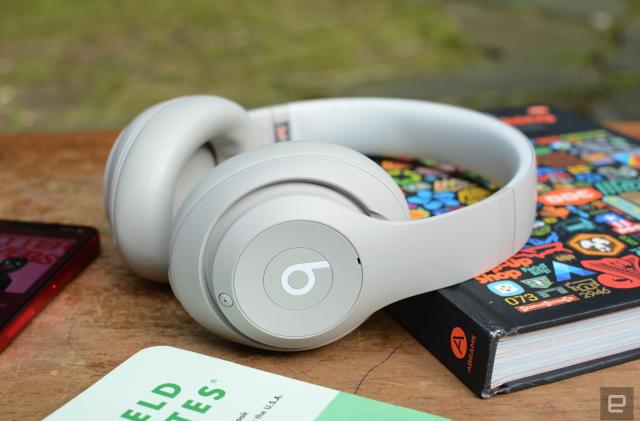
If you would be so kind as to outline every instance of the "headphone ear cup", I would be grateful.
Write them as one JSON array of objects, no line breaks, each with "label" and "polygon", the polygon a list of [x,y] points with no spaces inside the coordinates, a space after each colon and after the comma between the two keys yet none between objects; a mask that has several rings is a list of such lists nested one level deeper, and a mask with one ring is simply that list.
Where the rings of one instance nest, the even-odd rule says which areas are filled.
[{"label": "headphone ear cup", "polygon": [[172,221],[175,211],[192,186],[215,165],[214,154],[220,161],[259,145],[262,141],[245,110],[240,106],[223,98],[211,96],[191,96],[178,98],[153,106],[134,119],[121,134],[113,148],[105,170],[105,203],[115,242],[128,265],[141,276],[158,281],[167,281],[168,252]]},{"label": "headphone ear cup", "polygon": [[[251,328],[262,322],[253,312],[262,309],[277,315],[284,310],[265,297],[266,291],[257,284],[254,296],[262,304],[254,306],[235,294],[228,284],[234,282],[234,266],[250,241],[269,228],[306,220],[307,211],[320,201],[329,205],[337,213],[323,214],[315,225],[329,226],[344,212],[362,212],[373,217],[397,221],[409,219],[408,207],[402,191],[382,168],[360,153],[337,144],[296,141],[278,143],[253,150],[222,163],[195,186],[182,204],[175,218],[170,251],[170,282],[175,295],[194,319],[213,332],[228,339],[258,347],[273,349],[305,349],[330,342],[345,334],[355,326],[339,325],[349,308],[327,312],[323,322],[324,328],[309,328],[308,335],[294,332],[291,336],[265,328]],[[283,250],[306,246],[290,244],[274,245],[272,257]],[[303,324],[312,314],[301,310],[296,312],[297,324]],[[302,234],[295,242],[324,242],[320,239]],[[289,312],[282,320],[282,330],[286,327],[285,317],[295,317]],[[261,273],[265,268],[258,263],[253,269]],[[335,297],[322,304],[331,307]],[[246,313],[236,313],[240,307]],[[271,210],[263,213],[266,205]],[[350,301],[348,297],[338,301]],[[348,239],[349,233],[342,233]]]}]

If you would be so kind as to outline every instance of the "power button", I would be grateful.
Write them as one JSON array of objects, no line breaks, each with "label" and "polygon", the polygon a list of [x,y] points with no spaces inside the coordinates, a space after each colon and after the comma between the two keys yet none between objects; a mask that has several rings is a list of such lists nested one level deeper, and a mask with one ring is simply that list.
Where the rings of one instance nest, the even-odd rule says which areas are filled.
[{"label": "power button", "polygon": [[230,307],[233,305],[233,301],[231,297],[228,294],[222,293],[220,294],[219,294],[218,298],[221,304],[226,307]]}]

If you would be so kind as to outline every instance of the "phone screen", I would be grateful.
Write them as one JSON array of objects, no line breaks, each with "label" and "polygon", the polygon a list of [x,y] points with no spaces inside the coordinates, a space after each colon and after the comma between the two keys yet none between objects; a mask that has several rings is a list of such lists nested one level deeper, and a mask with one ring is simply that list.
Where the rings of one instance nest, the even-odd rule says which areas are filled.
[{"label": "phone screen", "polygon": [[[0,329],[6,328],[49,287],[60,288],[92,258],[98,252],[98,235],[95,229],[87,227],[5,221],[0,221]],[[30,319],[40,309],[32,309]],[[41,302],[39,308],[45,307],[46,302]],[[53,298],[56,293],[51,293],[49,299]]]}]

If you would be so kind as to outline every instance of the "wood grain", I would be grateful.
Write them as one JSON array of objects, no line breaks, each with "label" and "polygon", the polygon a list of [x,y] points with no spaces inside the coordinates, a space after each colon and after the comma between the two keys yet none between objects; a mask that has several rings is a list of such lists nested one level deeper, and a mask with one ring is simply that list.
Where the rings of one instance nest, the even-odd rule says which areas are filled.
[{"label": "wood grain", "polygon": [[[0,418],[8,420],[39,419],[71,399],[141,348],[162,344],[175,346],[332,388],[457,419],[489,420],[498,418],[531,420],[548,419],[599,419],[599,387],[604,386],[636,386],[640,392],[640,360],[548,385],[485,400],[478,398],[384,312],[378,312],[354,332],[338,342],[317,350],[292,354],[265,352],[229,343],[210,334],[192,320],[173,297],[169,287],[140,279],[129,272],[114,249],[102,205],[102,179],[103,167],[116,132],[93,133],[25,134],[0,134],[0,218],[83,224],[97,226],[102,236],[102,255],[61,293],[0,356]],[[640,123],[616,123],[617,130],[640,137]]]}]

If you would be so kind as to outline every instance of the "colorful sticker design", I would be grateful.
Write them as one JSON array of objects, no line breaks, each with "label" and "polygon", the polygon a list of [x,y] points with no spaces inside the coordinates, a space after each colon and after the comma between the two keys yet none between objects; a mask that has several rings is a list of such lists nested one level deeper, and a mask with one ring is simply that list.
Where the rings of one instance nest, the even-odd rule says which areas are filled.
[{"label": "colorful sticker design", "polygon": [[613,288],[620,288],[624,289],[640,287],[640,269],[638,256],[634,255],[628,255],[620,258],[608,258],[597,260],[590,260],[582,262],[585,267],[604,273],[598,276],[598,281],[604,285]]},{"label": "colorful sticker design", "polygon": [[495,294],[504,297],[508,297],[524,293],[524,289],[519,285],[512,281],[501,281],[497,282],[491,283],[487,285],[488,289]]},{"label": "colorful sticker design", "polygon": [[574,236],[568,241],[568,245],[577,251],[585,255],[602,256],[615,256],[621,253],[625,248],[625,244],[610,235],[598,233],[582,233]]}]

